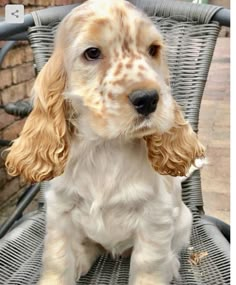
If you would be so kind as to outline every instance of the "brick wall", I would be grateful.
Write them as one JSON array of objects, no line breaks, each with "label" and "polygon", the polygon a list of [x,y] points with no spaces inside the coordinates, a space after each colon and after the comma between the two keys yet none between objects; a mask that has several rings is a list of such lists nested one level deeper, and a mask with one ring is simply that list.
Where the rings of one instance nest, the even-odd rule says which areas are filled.
[{"label": "brick wall", "polygon": [[[33,57],[31,48],[26,41],[21,41],[13,48],[9,52],[5,58],[1,67],[0,68],[0,104],[5,104],[9,102],[13,102],[30,97],[30,91],[33,85],[35,77],[35,73],[33,65]],[[4,149],[0,147],[0,152],[2,155],[0,157],[0,210],[24,185],[19,177],[13,178],[7,175],[4,165],[4,155],[2,153]],[[4,6],[7,4],[25,4],[25,14],[29,13],[36,10],[46,8],[47,6],[51,6],[71,4],[79,2],[75,0],[0,0],[0,18],[4,18],[5,10]],[[24,124],[25,121],[7,114],[0,108],[0,138],[2,139],[11,140],[16,138],[19,134]],[[0,41],[0,49],[5,43],[4,41]]]}]

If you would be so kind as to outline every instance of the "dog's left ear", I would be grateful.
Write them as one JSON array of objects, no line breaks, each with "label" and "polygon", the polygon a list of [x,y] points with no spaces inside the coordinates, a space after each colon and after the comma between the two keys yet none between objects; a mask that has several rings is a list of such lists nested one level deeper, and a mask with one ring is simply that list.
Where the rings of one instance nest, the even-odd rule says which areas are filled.
[{"label": "dog's left ear", "polygon": [[66,83],[66,72],[64,66],[62,53],[60,50],[56,50],[37,77],[33,89],[33,94],[35,98],[34,103],[34,107],[31,113],[27,119],[19,138],[14,141],[6,160],[6,166],[10,175],[15,176],[21,174],[27,181],[34,182],[39,182],[45,180],[49,180],[63,173],[69,152],[70,138],[70,131],[66,116],[69,107],[64,98],[63,93]]},{"label": "dog's left ear", "polygon": [[146,141],[148,152],[148,156],[151,163],[154,169],[158,172],[163,175],[180,176],[185,176],[187,173],[190,167],[195,161],[195,159],[204,157],[205,150],[203,146],[199,141],[196,134],[193,130],[189,123],[185,120],[183,115],[177,103],[175,103],[175,125],[168,131],[162,134],[158,134],[158,133],[144,137]]}]

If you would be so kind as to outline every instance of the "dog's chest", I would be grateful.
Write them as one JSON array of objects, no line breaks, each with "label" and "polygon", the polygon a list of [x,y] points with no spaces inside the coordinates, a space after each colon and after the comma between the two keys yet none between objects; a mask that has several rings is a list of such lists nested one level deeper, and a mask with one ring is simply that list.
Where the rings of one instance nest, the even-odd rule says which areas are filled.
[{"label": "dog's chest", "polygon": [[135,230],[136,226],[139,222],[141,215],[142,209],[129,209],[126,207],[122,207],[119,205],[112,207],[103,206],[98,204],[96,205],[91,205],[90,212],[86,206],[82,206],[73,210],[72,215],[73,223],[83,230],[83,231],[90,239],[95,241],[100,244],[109,251],[116,253],[121,253],[133,246],[133,237]]},{"label": "dog's chest", "polygon": [[73,210],[72,215],[73,223],[77,226],[82,227],[87,236],[99,243],[109,250],[117,252],[121,252],[132,246],[132,236],[140,220],[146,201],[151,199],[154,194],[154,178],[145,154],[142,145],[133,145],[128,148],[122,149],[117,148],[100,150],[100,152],[94,153],[80,161],[80,166],[75,165],[75,171],[70,183],[70,190],[76,201],[76,206]]}]

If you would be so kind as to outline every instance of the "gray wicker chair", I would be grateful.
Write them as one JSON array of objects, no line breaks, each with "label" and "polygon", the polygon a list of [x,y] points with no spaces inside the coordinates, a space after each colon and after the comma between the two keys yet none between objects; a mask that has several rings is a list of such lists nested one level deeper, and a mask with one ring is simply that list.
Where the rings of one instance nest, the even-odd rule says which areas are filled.
[{"label": "gray wicker chair", "polygon": [[[198,5],[174,1],[153,0],[132,0],[132,2],[147,13],[162,32],[168,49],[168,61],[171,73],[171,83],[173,95],[183,108],[186,117],[196,132],[198,131],[198,123],[201,100],[209,69],[215,45],[220,29],[221,24],[224,19],[225,9],[216,6]],[[183,185],[183,198],[186,204],[192,211],[194,219],[190,248],[181,251],[181,279],[172,281],[172,284],[195,285],[217,285],[230,284],[230,262],[229,243],[219,229],[212,220],[206,219],[204,215],[201,188],[200,174],[197,170]],[[34,285],[39,278],[45,230],[45,209],[41,206],[38,211],[23,217],[0,241],[0,285]],[[30,25],[28,35],[34,54],[37,71],[39,71],[48,59],[52,51],[54,35],[58,22],[75,6],[71,5],[63,8],[53,8],[32,13],[34,21]],[[129,258],[120,258],[113,261],[107,254],[97,260],[88,274],[80,279],[78,284],[123,285],[127,284],[129,272]],[[189,260],[192,253],[207,252],[207,256],[203,258],[199,264],[192,264]],[[48,186],[45,182],[42,188]]]}]

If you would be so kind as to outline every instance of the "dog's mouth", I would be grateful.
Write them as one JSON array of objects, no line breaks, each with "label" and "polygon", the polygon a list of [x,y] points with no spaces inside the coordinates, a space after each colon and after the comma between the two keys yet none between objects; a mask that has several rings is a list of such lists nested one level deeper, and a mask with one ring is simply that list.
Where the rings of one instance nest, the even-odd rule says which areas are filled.
[{"label": "dog's mouth", "polygon": [[155,129],[153,123],[153,119],[152,121],[151,115],[147,115],[149,116],[139,116],[139,117],[135,119],[133,130],[133,132],[132,132],[134,136],[141,137],[155,133],[156,130]]},{"label": "dog's mouth", "polygon": [[134,128],[138,130],[141,129],[148,129],[153,128],[153,123],[152,116],[150,115],[146,116],[139,116],[135,119],[134,124]]}]

